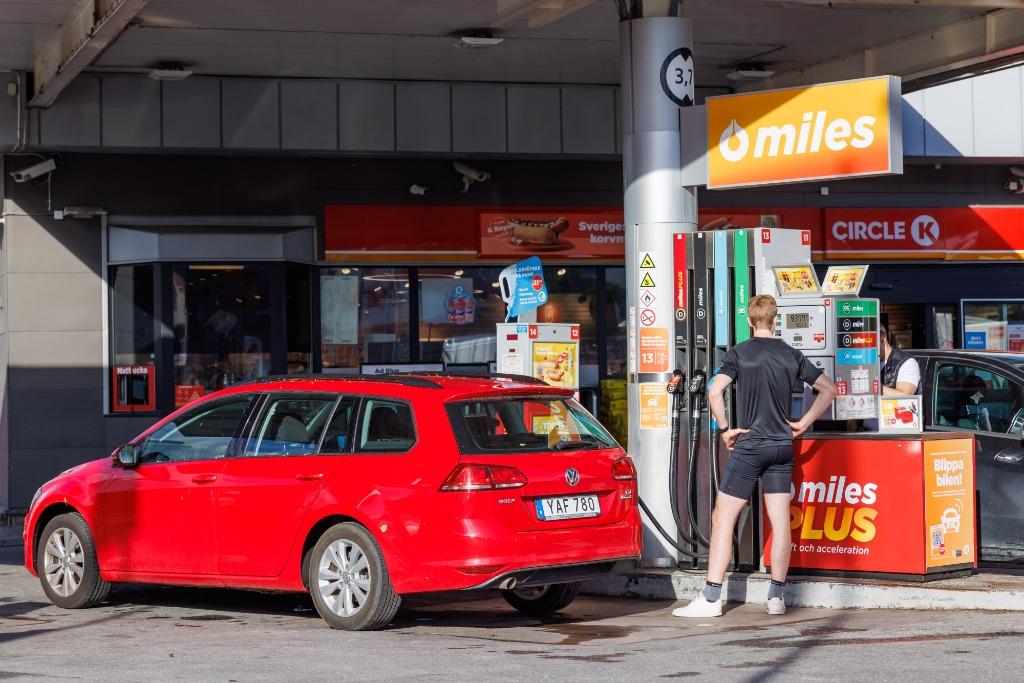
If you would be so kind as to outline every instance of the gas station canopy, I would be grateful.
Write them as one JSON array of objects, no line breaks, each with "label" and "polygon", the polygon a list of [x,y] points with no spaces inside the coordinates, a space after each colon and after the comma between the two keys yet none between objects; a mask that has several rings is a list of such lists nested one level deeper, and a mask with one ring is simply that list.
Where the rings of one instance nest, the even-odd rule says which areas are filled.
[{"label": "gas station canopy", "polygon": [[250,0],[244,4],[171,0],[0,0],[0,68],[32,72],[31,105],[48,106],[82,70],[145,73],[167,64],[199,75],[602,84],[619,83],[618,23],[621,9],[636,4],[647,15],[664,14],[672,3],[694,22],[697,85],[706,95],[732,90],[755,90],[884,74],[902,76],[905,91],[953,72],[975,72],[1019,58],[1024,35],[1024,1],[1018,0],[711,0],[616,2],[609,0],[380,0],[372,2]]}]

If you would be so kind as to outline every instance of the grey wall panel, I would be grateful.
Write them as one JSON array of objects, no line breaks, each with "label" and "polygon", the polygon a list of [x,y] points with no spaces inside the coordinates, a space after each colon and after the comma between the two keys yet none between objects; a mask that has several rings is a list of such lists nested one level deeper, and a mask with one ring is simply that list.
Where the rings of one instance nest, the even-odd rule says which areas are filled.
[{"label": "grey wall panel", "polygon": [[8,273],[94,273],[99,271],[101,259],[100,243],[97,238],[99,231],[99,219],[54,221],[46,217],[21,213],[27,207],[19,207],[16,211],[7,216],[6,245],[8,251],[7,266]]},{"label": "grey wall panel", "polygon": [[102,360],[104,356],[102,331],[49,331],[13,332],[9,334],[10,362],[13,370],[9,376],[11,391],[47,389],[91,389],[102,388],[104,379]]},{"label": "grey wall panel", "polygon": [[1022,97],[1021,76],[1024,69],[1018,68],[981,75],[972,79],[973,93],[974,155],[985,157],[1024,157],[1024,115],[1021,108]]},{"label": "grey wall panel", "polygon": [[509,153],[533,153],[556,154],[561,152],[560,88],[555,87],[531,86],[509,86],[508,97]]},{"label": "grey wall panel", "polygon": [[972,80],[963,80],[935,86],[924,91],[924,108],[926,116],[925,129],[925,151],[928,156],[952,157],[973,156],[974,134],[972,108],[968,105],[972,97]]},{"label": "grey wall panel", "polygon": [[614,154],[616,149],[615,92],[614,88],[582,87],[561,87],[562,151],[568,154]]},{"label": "grey wall panel", "polygon": [[396,149],[400,151],[423,152],[451,152],[451,97],[450,86],[445,83],[432,83],[404,82],[396,84],[396,102],[397,124]]},{"label": "grey wall panel", "polygon": [[40,119],[40,141],[43,146],[97,146],[101,145],[100,122],[100,82],[98,76],[82,75],[73,81],[61,94],[56,103],[41,112]]},{"label": "grey wall panel", "polygon": [[[19,125],[24,130],[28,124],[27,117],[27,109],[19,114],[19,109],[22,103],[23,93],[19,92],[12,97],[7,94],[7,87],[11,84],[17,87],[19,80],[17,75],[5,73],[0,76],[0,146],[7,147],[12,147],[19,143]],[[24,91],[24,76],[21,80]]]},{"label": "grey wall panel", "polygon": [[215,149],[221,147],[221,124],[220,81],[216,79],[193,78],[178,82],[166,82],[162,83],[163,97],[163,146],[171,148],[202,148]]},{"label": "grey wall panel", "polygon": [[622,154],[623,134],[622,97],[620,88],[614,88],[614,94],[616,129],[615,150],[617,154]]},{"label": "grey wall panel", "polygon": [[498,85],[478,85],[460,84],[452,86],[452,117],[453,151],[458,152],[483,153],[502,153],[506,151],[506,104],[505,87]]},{"label": "grey wall panel", "polygon": [[330,81],[285,80],[281,82],[281,145],[283,149],[337,150],[338,142],[338,102],[337,83]]},{"label": "grey wall panel", "polygon": [[104,146],[119,147],[159,147],[161,143],[161,93],[159,81],[131,76],[110,75],[102,77],[102,138]]},{"label": "grey wall panel", "polygon": [[924,91],[918,91],[903,96],[901,114],[903,152],[905,156],[923,156],[925,152],[925,128]]},{"label": "grey wall panel", "polygon": [[102,329],[100,280],[98,274],[88,273],[9,273],[7,277],[8,293],[8,324],[11,332],[50,331],[86,331]]},{"label": "grey wall panel", "polygon": [[706,105],[699,105],[680,109],[681,174],[683,186],[700,186],[707,184],[707,150]]},{"label": "grey wall panel", "polygon": [[274,149],[280,147],[280,116],[279,85],[278,81],[258,79],[225,79],[222,83],[222,119],[224,147],[232,149]]},{"label": "grey wall panel", "polygon": [[340,150],[359,151],[393,151],[395,147],[395,87],[393,83],[370,81],[344,81],[339,84],[339,146]]}]

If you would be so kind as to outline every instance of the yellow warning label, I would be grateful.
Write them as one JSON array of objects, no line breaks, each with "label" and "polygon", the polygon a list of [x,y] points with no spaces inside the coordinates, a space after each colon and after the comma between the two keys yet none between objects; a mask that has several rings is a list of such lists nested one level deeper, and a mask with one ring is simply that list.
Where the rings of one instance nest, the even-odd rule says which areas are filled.
[{"label": "yellow warning label", "polygon": [[664,383],[639,383],[639,390],[640,429],[669,429],[669,402]]},{"label": "yellow warning label", "polygon": [[644,255],[639,268],[646,269],[652,269],[656,267],[649,253],[644,253]]},{"label": "yellow warning label", "polygon": [[651,277],[650,273],[645,273],[640,284],[641,287],[655,287],[655,284],[652,277]]}]

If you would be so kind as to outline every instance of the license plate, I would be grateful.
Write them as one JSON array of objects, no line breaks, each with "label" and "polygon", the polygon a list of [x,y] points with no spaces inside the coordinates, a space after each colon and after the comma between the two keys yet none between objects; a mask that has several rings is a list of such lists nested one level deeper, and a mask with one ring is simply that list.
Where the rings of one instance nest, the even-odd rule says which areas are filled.
[{"label": "license plate", "polygon": [[578,518],[595,517],[601,514],[598,495],[582,495],[580,496],[566,496],[535,499],[535,503],[538,519],[545,521]]}]

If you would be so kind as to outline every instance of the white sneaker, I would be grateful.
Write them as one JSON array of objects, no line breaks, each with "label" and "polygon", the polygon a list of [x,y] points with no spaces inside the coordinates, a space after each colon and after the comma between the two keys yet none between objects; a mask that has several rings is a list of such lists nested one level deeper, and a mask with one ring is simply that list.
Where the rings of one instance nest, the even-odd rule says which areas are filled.
[{"label": "white sneaker", "polygon": [[772,598],[767,601],[767,613],[770,615],[784,615],[786,612],[786,605],[783,598]]},{"label": "white sneaker", "polygon": [[674,609],[672,615],[676,617],[695,618],[718,617],[722,615],[723,611],[723,599],[714,602],[708,601],[702,593],[685,607]]}]

